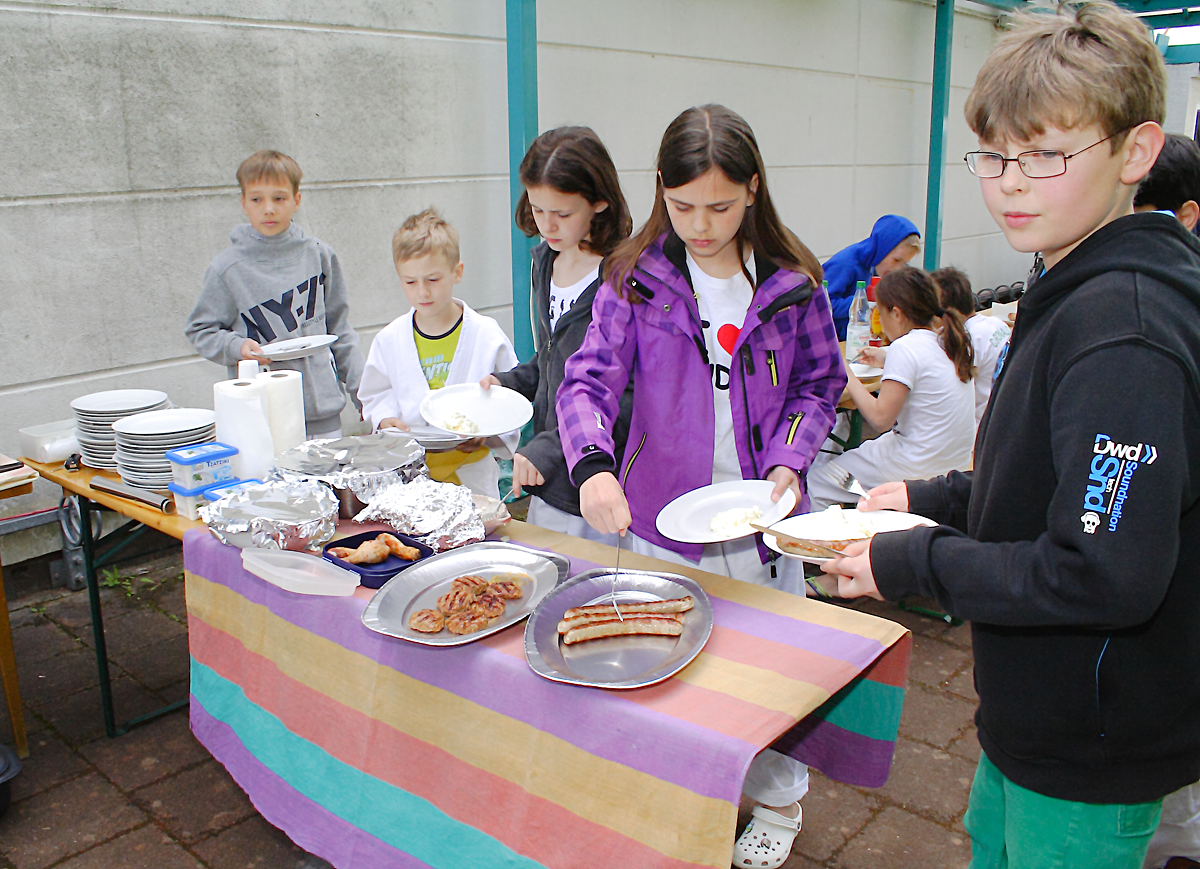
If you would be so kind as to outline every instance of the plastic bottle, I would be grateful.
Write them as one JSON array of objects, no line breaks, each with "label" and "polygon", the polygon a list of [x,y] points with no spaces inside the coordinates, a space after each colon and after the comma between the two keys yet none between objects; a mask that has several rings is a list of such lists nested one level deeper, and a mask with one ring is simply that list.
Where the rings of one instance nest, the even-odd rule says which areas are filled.
[{"label": "plastic bottle", "polygon": [[856,362],[860,353],[869,345],[871,323],[870,310],[867,298],[865,281],[857,281],[856,290],[850,307],[848,323],[846,333],[845,358],[850,362]]},{"label": "plastic bottle", "polygon": [[874,339],[881,339],[885,336],[881,324],[880,315],[876,303],[876,288],[881,278],[878,276],[873,276],[867,288],[867,297],[870,307],[870,315],[871,337]]}]

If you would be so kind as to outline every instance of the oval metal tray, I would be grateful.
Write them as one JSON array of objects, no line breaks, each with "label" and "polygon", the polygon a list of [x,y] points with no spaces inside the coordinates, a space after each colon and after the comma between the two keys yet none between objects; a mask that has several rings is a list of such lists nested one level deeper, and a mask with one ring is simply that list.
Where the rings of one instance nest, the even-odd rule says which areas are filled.
[{"label": "oval metal tray", "polygon": [[526,658],[534,672],[550,680],[583,686],[616,689],[632,689],[656,684],[678,673],[699,654],[710,636],[713,624],[713,612],[708,596],[694,580],[674,574],[621,569],[616,584],[617,601],[674,599],[690,595],[695,599],[695,607],[684,615],[684,631],[679,637],[631,636],[592,640],[568,646],[561,644],[557,626],[567,609],[608,599],[613,586],[613,568],[600,568],[579,574],[558,586],[544,598],[526,624],[525,635]]},{"label": "oval metal tray", "polygon": [[[362,614],[362,622],[367,628],[382,634],[430,646],[458,646],[491,635],[527,617],[550,591],[568,575],[569,560],[554,553],[533,550],[507,543],[484,541],[432,556],[399,573],[380,588]],[[488,577],[522,571],[532,578],[523,598],[509,603],[503,616],[483,630],[465,635],[456,635],[444,630],[437,634],[420,633],[408,627],[409,617],[417,610],[436,607],[437,598],[449,591],[454,578],[468,574]]]}]

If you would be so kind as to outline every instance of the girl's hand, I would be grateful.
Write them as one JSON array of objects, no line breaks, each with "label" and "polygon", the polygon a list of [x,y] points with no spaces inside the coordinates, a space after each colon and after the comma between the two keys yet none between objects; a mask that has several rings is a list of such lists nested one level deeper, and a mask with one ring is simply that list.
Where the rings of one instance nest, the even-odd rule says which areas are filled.
[{"label": "girl's hand", "polygon": [[264,355],[260,344],[252,339],[247,338],[242,344],[241,349],[241,359],[262,362],[270,362],[271,360]]},{"label": "girl's hand", "polygon": [[883,367],[887,356],[887,352],[886,348],[869,346],[860,353],[860,361],[875,367]]},{"label": "girl's hand", "polygon": [[398,418],[391,417],[382,419],[376,429],[381,430],[388,428],[393,428],[402,431],[409,431],[411,428]]},{"label": "girl's hand", "polygon": [[623,535],[631,523],[631,516],[628,503],[621,487],[614,474],[610,472],[603,472],[590,477],[580,488],[580,501],[581,513],[590,526],[602,533],[618,533]]},{"label": "girl's hand", "polygon": [[520,496],[522,492],[522,487],[531,485],[540,486],[546,484],[543,476],[528,458],[518,452],[513,456],[513,468],[512,487],[514,496]]},{"label": "girl's hand", "polygon": [[790,489],[794,492],[798,504],[800,498],[799,479],[795,471],[784,466],[776,466],[766,475],[766,480],[776,483],[771,495],[771,501],[777,503],[782,497],[785,491]]},{"label": "girl's hand", "polygon": [[849,544],[844,551],[844,556],[823,564],[822,569],[825,573],[836,576],[838,580],[838,594],[844,598],[855,598],[867,595],[880,601],[885,600],[879,592],[874,579],[870,559],[870,539],[865,541]]},{"label": "girl's hand", "polygon": [[493,374],[489,374],[480,380],[479,384],[485,391],[489,390],[491,386],[500,386],[501,384],[497,377]]},{"label": "girl's hand", "polygon": [[860,511],[868,511],[889,509],[901,512],[908,512],[909,502],[906,483],[902,481],[896,481],[883,484],[868,491],[867,497],[860,500],[857,506]]}]

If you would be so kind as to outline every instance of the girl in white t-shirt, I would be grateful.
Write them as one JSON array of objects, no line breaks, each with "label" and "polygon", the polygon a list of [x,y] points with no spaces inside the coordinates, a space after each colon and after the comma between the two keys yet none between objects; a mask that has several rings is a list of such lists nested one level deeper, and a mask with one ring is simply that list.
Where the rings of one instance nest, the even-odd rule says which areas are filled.
[{"label": "girl in white t-shirt", "polygon": [[960,312],[964,318],[964,324],[972,344],[975,371],[974,382],[976,427],[981,419],[989,401],[994,376],[998,361],[1011,336],[1011,328],[1002,318],[977,313],[975,309],[975,298],[967,275],[960,270],[952,267],[943,267],[930,274],[937,285],[942,306]]},{"label": "girl in white t-shirt", "polygon": [[[875,290],[883,330],[891,342],[884,357],[882,381],[878,395],[872,395],[852,373],[846,388],[866,422],[884,434],[838,456],[822,452],[809,474],[809,489],[815,509],[856,499],[835,483],[829,467],[850,473],[867,489],[895,479],[925,479],[970,467],[975,428],[972,348],[960,312],[940,306],[936,285],[927,272],[907,266],[885,275]],[[882,354],[870,348],[863,356],[877,364]]]}]

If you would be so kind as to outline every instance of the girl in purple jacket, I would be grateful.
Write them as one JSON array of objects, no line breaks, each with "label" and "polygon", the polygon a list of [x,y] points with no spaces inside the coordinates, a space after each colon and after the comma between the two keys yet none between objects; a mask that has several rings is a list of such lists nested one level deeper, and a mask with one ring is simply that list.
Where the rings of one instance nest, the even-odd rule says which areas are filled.
[{"label": "girl in purple jacket", "polygon": [[[821,268],[814,255],[779,221],[768,192],[763,162],[751,129],[741,117],[723,106],[709,105],[683,111],[668,127],[659,150],[656,198],[649,221],[610,256],[593,307],[593,318],[580,349],[568,360],[556,404],[560,435],[573,482],[580,487],[581,514],[597,532],[632,534],[628,549],[709,571],[804,593],[800,563],[787,558],[788,570],[777,570],[757,537],[710,545],[684,544],[659,535],[655,523],[659,510],[679,495],[726,480],[765,479],[775,482],[774,501],[790,487],[796,492],[799,512],[808,510],[804,475],[830,430],[846,380],[827,298],[820,288]],[[768,749],[757,756],[747,776],[746,794],[763,803],[737,845],[734,865],[781,866],[800,826],[799,798],[807,789],[807,767]],[[620,468],[614,460],[613,432],[619,399],[632,379],[633,409]]]}]

